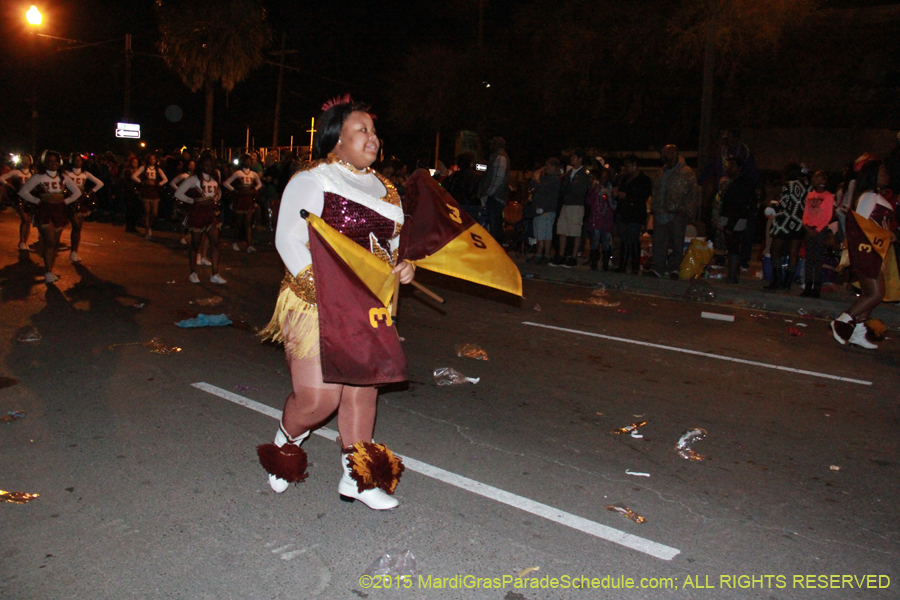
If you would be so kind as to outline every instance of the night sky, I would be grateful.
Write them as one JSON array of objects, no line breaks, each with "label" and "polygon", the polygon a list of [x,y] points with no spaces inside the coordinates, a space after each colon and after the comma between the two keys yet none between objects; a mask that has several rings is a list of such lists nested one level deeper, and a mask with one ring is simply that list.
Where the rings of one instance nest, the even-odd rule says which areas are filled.
[{"label": "night sky", "polygon": [[[133,36],[131,121],[140,123],[147,146],[167,150],[185,145],[199,146],[203,122],[203,94],[190,92],[158,55],[154,3],[149,0],[52,0],[38,5],[44,15],[43,34],[100,44],[86,47],[59,40],[36,39],[27,32],[24,14],[31,2],[4,1],[0,23],[0,51],[4,57],[0,70],[2,82],[0,148],[27,152],[31,146],[31,88],[36,89],[38,116],[37,148],[51,147],[63,151],[121,151],[134,147],[113,137],[115,123],[122,118],[124,95],[124,37],[129,31]],[[405,58],[433,40],[442,41],[457,47],[475,45],[478,0],[449,0],[445,2],[303,2],[295,0],[264,0],[274,32],[271,50],[277,50],[282,32],[288,33],[287,47],[298,52],[287,57],[279,143],[286,146],[293,134],[295,145],[308,143],[307,128],[324,100],[345,92],[372,102],[386,146],[403,149],[404,141],[392,135],[388,93]],[[214,146],[243,146],[248,127],[257,147],[271,145],[277,74],[277,66],[267,63],[234,89],[227,97],[220,89],[216,97]],[[529,3],[510,0],[488,0],[485,18],[485,38],[498,40],[509,26],[515,9]],[[878,2],[859,0],[830,0],[828,6],[895,4],[897,0]],[[177,123],[166,118],[167,107],[178,106],[184,115]]]},{"label": "night sky", "polygon": [[[4,125],[0,134],[0,147],[26,150],[31,144],[30,104],[32,77],[36,72],[39,119],[38,145],[68,150],[122,149],[122,143],[112,138],[115,124],[122,116],[124,101],[124,37],[129,31],[133,37],[131,120],[141,124],[143,137],[150,146],[167,149],[184,144],[197,145],[202,134],[203,94],[190,92],[157,55],[157,23],[152,1],[52,0],[52,4],[38,4],[44,16],[41,33],[87,42],[107,42],[97,46],[79,48],[62,40],[31,39],[23,16],[31,2],[4,2],[0,32],[0,50],[5,57],[0,74],[4,83],[0,104]],[[464,0],[443,4],[416,2],[364,2],[318,3],[266,0],[269,18],[275,32],[271,50],[277,50],[282,32],[287,33],[287,48],[299,51],[286,59],[280,143],[286,146],[293,133],[295,144],[308,137],[309,120],[327,98],[347,92],[373,102],[376,113],[384,110],[383,95],[394,69],[416,46],[437,38],[475,43],[476,1]],[[269,64],[258,69],[226,97],[220,89],[217,95],[213,145],[244,145],[247,127],[259,146],[271,144],[278,66]],[[164,113],[171,104],[182,108],[183,118],[178,122],[170,122]],[[494,1],[488,10],[489,19],[512,3]]]}]

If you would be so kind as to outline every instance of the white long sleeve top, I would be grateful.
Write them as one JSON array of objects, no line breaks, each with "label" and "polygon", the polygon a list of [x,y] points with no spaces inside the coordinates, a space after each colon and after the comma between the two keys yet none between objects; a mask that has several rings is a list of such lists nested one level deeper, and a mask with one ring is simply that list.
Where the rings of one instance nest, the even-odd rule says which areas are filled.
[{"label": "white long sleeve top", "polygon": [[158,165],[152,166],[144,166],[142,165],[132,173],[131,179],[137,183],[151,185],[155,184],[161,186],[166,184],[168,180],[163,170]]},{"label": "white long sleeve top", "polygon": [[91,191],[95,192],[105,186],[104,183],[98,178],[89,172],[84,170],[81,168],[74,168],[70,171],[65,171],[64,174],[72,180],[78,187],[81,192],[84,193],[86,183],[89,181],[93,183],[93,187]]},{"label": "white long sleeve top", "polygon": [[64,194],[67,189],[71,194],[64,199],[64,203],[68,205],[78,200],[81,195],[81,192],[77,185],[69,178],[58,172],[47,172],[45,173],[37,173],[27,180],[19,191],[20,197],[29,202],[36,204],[40,204],[41,198],[33,195],[31,191],[41,186],[41,194]]},{"label": "white long sleeve top", "polygon": [[221,193],[217,180],[209,175],[191,175],[184,180],[175,191],[175,197],[179,200],[188,204],[194,204],[195,198],[187,195],[186,192],[192,189],[200,189],[202,196],[198,200],[219,200]]},{"label": "white long sleeve top", "polygon": [[[388,190],[376,174],[354,172],[337,163],[325,163],[307,171],[300,172],[290,180],[283,193],[276,232],[275,245],[288,271],[295,277],[311,263],[311,254],[308,247],[309,237],[307,222],[300,214],[301,208],[318,216],[322,215],[325,191],[333,193],[364,206],[393,221],[402,225],[404,218],[402,207],[386,201]],[[390,254],[399,247],[399,234],[390,239]]]},{"label": "white long sleeve top", "polygon": [[238,181],[239,187],[251,187],[255,190],[262,188],[262,183],[257,173],[249,169],[239,169],[232,173],[230,177],[223,182],[223,187],[230,191],[235,191],[234,187],[230,184],[235,181]]},{"label": "white long sleeve top", "polygon": [[0,176],[0,184],[7,184],[12,179],[18,179],[20,186],[26,182],[29,178],[35,174],[35,170],[23,171],[18,169],[14,169]]}]

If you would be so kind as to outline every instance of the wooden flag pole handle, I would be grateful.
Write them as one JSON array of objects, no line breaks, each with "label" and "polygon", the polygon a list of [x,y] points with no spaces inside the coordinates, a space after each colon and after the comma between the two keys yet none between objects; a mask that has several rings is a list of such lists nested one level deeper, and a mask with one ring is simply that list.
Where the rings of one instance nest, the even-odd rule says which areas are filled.
[{"label": "wooden flag pole handle", "polygon": [[446,301],[444,299],[427,288],[414,280],[411,283],[411,285],[428,296],[432,299],[439,303],[443,303]]}]

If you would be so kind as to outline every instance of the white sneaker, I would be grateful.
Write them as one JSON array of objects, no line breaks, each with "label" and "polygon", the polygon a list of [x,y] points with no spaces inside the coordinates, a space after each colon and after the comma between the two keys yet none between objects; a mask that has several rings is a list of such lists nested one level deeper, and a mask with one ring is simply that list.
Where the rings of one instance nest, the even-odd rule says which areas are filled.
[{"label": "white sneaker", "polygon": [[72,263],[78,263],[82,262],[82,260],[79,254],[75,251],[71,251],[70,254],[69,258]]},{"label": "white sneaker", "polygon": [[250,254],[255,253],[258,251],[252,246],[248,246],[247,249],[247,253]]},{"label": "white sneaker", "polygon": [[210,266],[212,265],[211,261],[207,258],[203,256],[200,260],[199,264],[203,266]]},{"label": "white sneaker", "polygon": [[228,280],[226,280],[219,275],[218,274],[214,274],[210,279],[211,282],[217,284],[226,284]]},{"label": "white sneaker", "polygon": [[387,494],[384,490],[377,488],[367,490],[359,492],[357,484],[350,475],[349,455],[342,454],[341,459],[343,470],[343,474],[338,486],[338,490],[341,500],[348,502],[358,500],[373,510],[387,510],[395,508],[399,505],[399,501],[391,495]]},{"label": "white sneaker", "polygon": [[152,233],[149,231],[148,231],[145,237],[146,240],[151,240],[152,238]]},{"label": "white sneaker", "polygon": [[878,348],[877,344],[871,343],[866,339],[866,335],[868,328],[864,322],[860,322],[855,325],[853,332],[848,341],[849,344],[855,346],[865,349],[876,349]]},{"label": "white sneaker", "polygon": [[[300,447],[302,443],[310,434],[309,432],[302,434],[296,438],[290,438],[284,432],[280,425],[275,437],[274,444],[280,448],[289,443]],[[290,486],[290,482],[269,473],[269,483],[272,490],[276,493],[282,493]]]},{"label": "white sneaker", "polygon": [[200,280],[196,272],[192,272],[189,278],[190,282],[195,284],[199,284]]},{"label": "white sneaker", "polygon": [[846,344],[854,332],[853,328],[853,317],[846,312],[843,313],[836,319],[831,322],[831,329],[835,340],[842,345]]},{"label": "white sneaker", "polygon": [[240,251],[240,247],[239,246],[236,242],[232,244],[232,250],[238,252]]},{"label": "white sneaker", "polygon": [[51,283],[55,282],[60,278],[55,274],[49,271],[45,273],[45,282],[47,283]]},{"label": "white sneaker", "polygon": [[182,237],[180,240],[180,244],[183,245],[188,245],[188,242],[186,237]]},{"label": "white sneaker", "polygon": [[26,251],[29,250],[27,243],[23,242],[20,242],[18,245],[18,249]]}]

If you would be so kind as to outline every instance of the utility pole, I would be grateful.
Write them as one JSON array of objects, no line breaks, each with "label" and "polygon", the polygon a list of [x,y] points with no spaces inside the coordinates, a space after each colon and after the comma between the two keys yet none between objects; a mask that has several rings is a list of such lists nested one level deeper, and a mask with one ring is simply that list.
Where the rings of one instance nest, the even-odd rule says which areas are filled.
[{"label": "utility pole", "polygon": [[716,45],[719,11],[718,0],[708,0],[709,16],[706,27],[706,36],[704,56],[701,104],[700,138],[698,145],[698,169],[702,169],[710,159],[710,155],[713,103],[714,99],[713,95],[715,79]]},{"label": "utility pole", "polygon": [[125,34],[125,44],[124,95],[124,105],[123,116],[126,122],[128,122],[130,111],[130,88],[132,52],[132,37],[130,33]]},{"label": "utility pole", "polygon": [[279,68],[274,116],[273,138],[272,147],[278,147],[278,141],[281,101],[283,84],[283,76],[285,63],[286,49],[286,32],[282,32],[281,49],[278,54],[280,55]]}]

